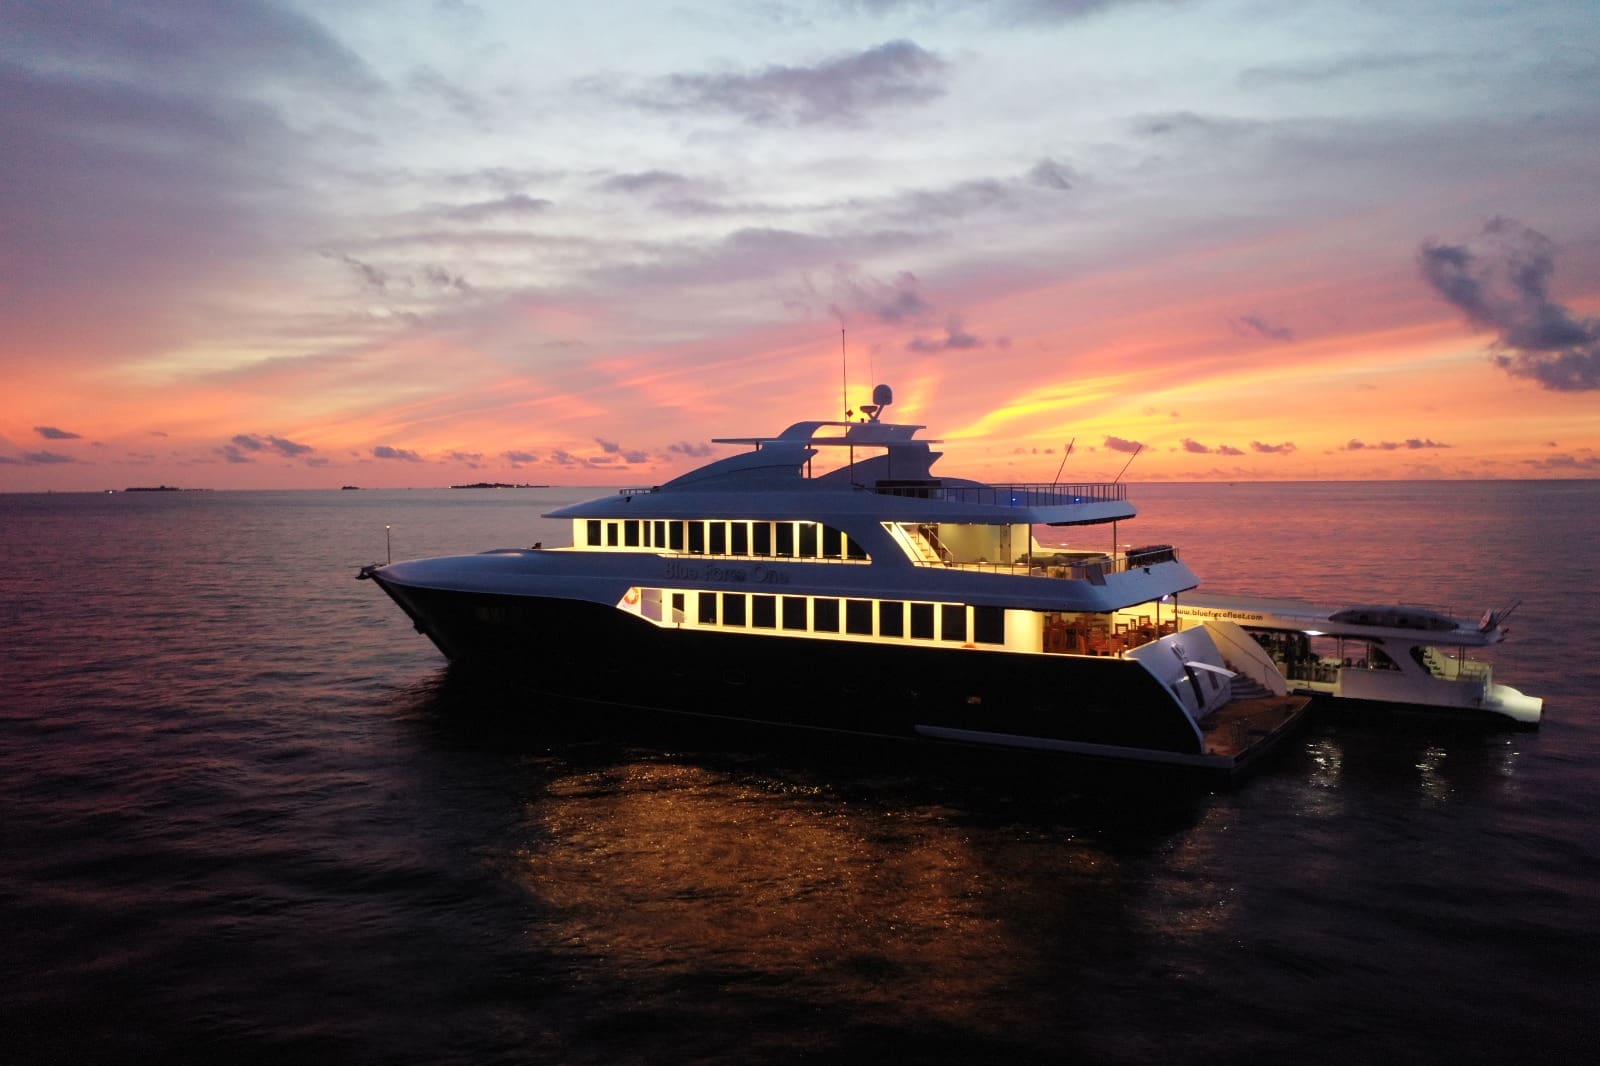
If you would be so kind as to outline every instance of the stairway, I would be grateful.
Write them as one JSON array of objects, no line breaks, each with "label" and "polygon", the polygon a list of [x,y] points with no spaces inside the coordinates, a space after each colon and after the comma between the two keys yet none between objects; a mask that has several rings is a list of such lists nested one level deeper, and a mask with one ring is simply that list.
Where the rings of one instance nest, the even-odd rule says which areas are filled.
[{"label": "stairway", "polygon": [[1244,699],[1258,699],[1269,698],[1274,694],[1258,681],[1241,673],[1236,672],[1231,681],[1231,698],[1235,700]]}]

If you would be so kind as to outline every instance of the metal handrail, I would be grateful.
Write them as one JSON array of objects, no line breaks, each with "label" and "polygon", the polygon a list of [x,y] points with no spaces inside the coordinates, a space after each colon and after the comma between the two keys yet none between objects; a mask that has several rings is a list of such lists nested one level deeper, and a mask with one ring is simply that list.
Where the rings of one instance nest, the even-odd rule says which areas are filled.
[{"label": "metal handrail", "polygon": [[1128,498],[1126,483],[1106,483],[1052,484],[1044,483],[972,486],[946,486],[935,483],[923,484],[880,484],[869,488],[877,494],[906,498],[926,499],[991,506],[1036,507],[1098,502],[1124,501]]}]

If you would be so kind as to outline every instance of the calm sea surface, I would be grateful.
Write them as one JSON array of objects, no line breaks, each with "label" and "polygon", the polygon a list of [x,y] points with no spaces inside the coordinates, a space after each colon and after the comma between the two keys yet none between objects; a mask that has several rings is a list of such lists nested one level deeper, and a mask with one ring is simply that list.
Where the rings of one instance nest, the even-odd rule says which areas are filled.
[{"label": "calm sea surface", "polygon": [[[1256,778],[1216,794],[1155,780],[1088,778],[1064,763],[1030,773],[963,773],[900,750],[786,748],[592,720],[540,725],[537,703],[465,685],[357,567],[384,558],[386,526],[397,558],[568,540],[540,511],[593,493],[572,490],[0,495],[0,1058],[7,1062],[579,1063],[916,1062],[1490,1062],[1593,1063],[1600,1034],[1600,482],[1134,485],[1142,516],[1118,527],[1122,543],[1175,543],[1209,589],[1432,604],[1472,615],[1521,600],[1495,661],[1500,679],[1546,699],[1544,726],[1532,734],[1319,719]],[[532,661],[530,670],[582,670],[585,663]]]}]

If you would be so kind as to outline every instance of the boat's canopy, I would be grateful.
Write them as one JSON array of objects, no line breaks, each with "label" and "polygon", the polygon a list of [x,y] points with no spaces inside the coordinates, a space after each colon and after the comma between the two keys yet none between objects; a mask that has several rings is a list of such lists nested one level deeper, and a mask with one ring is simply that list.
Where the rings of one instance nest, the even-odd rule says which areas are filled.
[{"label": "boat's canopy", "polygon": [[1410,629],[1443,632],[1463,628],[1462,624],[1456,620],[1429,609],[1399,605],[1387,606],[1362,606],[1347,608],[1330,614],[1329,620],[1336,623],[1347,623],[1396,629]]}]

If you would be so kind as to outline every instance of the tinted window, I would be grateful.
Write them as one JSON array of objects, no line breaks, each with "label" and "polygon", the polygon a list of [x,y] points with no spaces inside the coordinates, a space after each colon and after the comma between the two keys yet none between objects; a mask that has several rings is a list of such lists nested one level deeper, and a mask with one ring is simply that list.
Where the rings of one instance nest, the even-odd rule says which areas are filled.
[{"label": "tinted window", "polygon": [[741,593],[722,593],[723,624],[730,626],[744,626],[746,621],[746,596]]},{"label": "tinted window", "polygon": [[873,634],[872,602],[863,600],[848,600],[846,604],[846,631],[852,634],[869,635]]},{"label": "tinted window", "polygon": [[811,523],[804,523],[799,526],[799,540],[798,555],[803,558],[815,558],[818,554],[818,536],[817,527]]},{"label": "tinted window", "polygon": [[782,602],[782,625],[785,630],[805,630],[807,626],[806,598],[794,596],[784,596]]},{"label": "tinted window", "polygon": [[914,603],[910,605],[910,616],[911,636],[916,639],[932,639],[934,635],[934,605],[930,603]]},{"label": "tinted window", "polygon": [[751,597],[751,617],[752,625],[759,628],[776,628],[776,596],[758,594]]},{"label": "tinted window", "polygon": [[881,636],[899,637],[904,635],[904,604],[899,601],[884,601],[879,603],[879,632]]},{"label": "tinted window", "polygon": [[959,642],[965,642],[967,638],[966,623],[966,606],[958,604],[946,604],[941,606],[941,615],[942,639]]},{"label": "tinted window", "polygon": [[973,623],[974,643],[1005,644],[1004,608],[986,606],[973,608]]},{"label": "tinted window", "polygon": [[821,632],[839,632],[839,601],[835,599],[827,599],[819,598],[813,602],[813,621],[815,630]]},{"label": "tinted window", "polygon": [[698,621],[703,624],[715,624],[718,618],[717,605],[717,595],[713,593],[698,593],[697,597],[698,603]]},{"label": "tinted window", "polygon": [[732,523],[731,532],[731,554],[741,556],[749,554],[748,534],[750,530],[746,522]]},{"label": "tinted window", "polygon": [[839,558],[842,554],[842,534],[839,530],[824,526],[822,532],[822,555],[826,558]]}]

